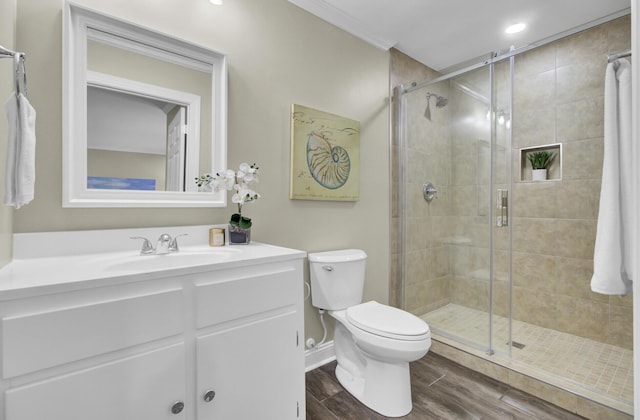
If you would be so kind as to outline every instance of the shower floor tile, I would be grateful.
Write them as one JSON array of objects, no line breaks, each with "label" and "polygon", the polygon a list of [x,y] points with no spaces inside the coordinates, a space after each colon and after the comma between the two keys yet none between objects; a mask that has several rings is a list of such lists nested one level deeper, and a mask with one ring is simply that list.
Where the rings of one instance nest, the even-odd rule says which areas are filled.
[{"label": "shower floor tile", "polygon": [[[578,386],[606,395],[625,402],[633,402],[633,351],[518,321],[513,321],[513,345],[511,355],[512,360],[525,364],[532,368],[567,379]],[[488,313],[454,304],[449,304],[422,316],[433,332],[453,338],[459,338],[487,347]],[[508,334],[508,319],[493,315],[493,346],[496,353],[507,356],[509,351]],[[523,348],[515,347],[522,343]]]}]

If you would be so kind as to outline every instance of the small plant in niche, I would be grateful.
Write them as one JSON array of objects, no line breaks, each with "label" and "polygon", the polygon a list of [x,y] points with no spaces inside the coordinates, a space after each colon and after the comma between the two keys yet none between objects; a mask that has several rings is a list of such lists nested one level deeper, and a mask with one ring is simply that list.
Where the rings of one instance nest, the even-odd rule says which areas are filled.
[{"label": "small plant in niche", "polygon": [[532,181],[543,181],[547,179],[547,169],[553,159],[555,155],[553,152],[546,151],[537,151],[528,153],[527,157],[532,166]]},{"label": "small plant in niche", "polygon": [[533,170],[543,169],[547,169],[553,159],[555,154],[551,152],[545,151],[535,151],[537,152],[532,152],[527,155],[527,157],[532,166]]},{"label": "small plant in niche", "polygon": [[234,190],[235,192],[232,197],[232,202],[237,204],[238,211],[231,216],[229,223],[230,226],[246,229],[251,228],[252,222],[250,218],[242,216],[243,205],[254,201],[260,198],[260,194],[253,190],[250,185],[258,182],[258,173],[259,167],[254,163],[250,165],[246,163],[241,163],[239,167],[238,171],[228,170],[222,170],[214,175],[207,173],[195,179],[196,183],[200,191],[209,191]]}]

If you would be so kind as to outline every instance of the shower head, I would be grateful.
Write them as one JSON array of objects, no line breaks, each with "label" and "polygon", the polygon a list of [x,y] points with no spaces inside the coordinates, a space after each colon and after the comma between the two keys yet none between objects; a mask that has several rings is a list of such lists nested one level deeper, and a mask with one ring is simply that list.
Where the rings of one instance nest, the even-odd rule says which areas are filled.
[{"label": "shower head", "polygon": [[447,105],[448,101],[449,100],[445,97],[432,93],[427,93],[427,101],[429,102],[431,96],[432,98],[432,96],[436,97],[436,107],[438,108],[442,108]]},{"label": "shower head", "polygon": [[443,108],[448,103],[448,99],[445,97],[429,92],[428,92],[426,96],[427,100],[427,106],[425,110],[424,116],[429,120],[431,120],[430,102],[430,98],[433,96],[436,97],[436,107],[439,108]]}]

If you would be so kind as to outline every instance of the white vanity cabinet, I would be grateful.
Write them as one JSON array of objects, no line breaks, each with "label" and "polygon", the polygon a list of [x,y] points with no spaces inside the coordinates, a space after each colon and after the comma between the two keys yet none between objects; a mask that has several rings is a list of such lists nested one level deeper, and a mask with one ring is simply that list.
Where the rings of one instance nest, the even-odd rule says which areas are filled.
[{"label": "white vanity cabinet", "polygon": [[4,391],[5,420],[51,420],[166,419],[175,418],[170,412],[172,403],[186,399],[184,323],[184,294],[180,282],[162,279],[155,283],[140,283],[35,296],[0,302],[2,345],[2,387]]},{"label": "white vanity cabinet", "polygon": [[[196,383],[200,394],[197,409],[199,419],[294,419],[304,417],[304,384],[303,337],[300,323],[302,311],[300,307],[302,292],[301,268],[295,265],[265,264],[260,266],[231,271],[211,281],[196,282],[196,350],[197,360]],[[207,394],[210,390],[215,393],[215,398],[207,403]]]},{"label": "white vanity cabinet", "polygon": [[55,292],[30,288],[28,292],[8,293],[0,291],[1,377],[0,383],[2,420],[112,420],[297,419],[305,416],[302,271],[304,252],[285,257],[248,260],[238,264],[221,264],[161,272],[145,273],[112,283],[101,281],[99,287],[75,283],[56,285]]}]

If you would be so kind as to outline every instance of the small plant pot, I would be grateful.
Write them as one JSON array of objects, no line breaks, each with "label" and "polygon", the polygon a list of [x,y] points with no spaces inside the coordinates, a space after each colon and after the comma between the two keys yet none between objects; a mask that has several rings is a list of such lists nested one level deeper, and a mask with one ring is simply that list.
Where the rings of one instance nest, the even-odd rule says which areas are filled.
[{"label": "small plant pot", "polygon": [[532,172],[532,180],[535,181],[542,181],[547,180],[547,169],[533,169]]},{"label": "small plant pot", "polygon": [[232,225],[228,225],[229,237],[229,244],[231,245],[246,244],[250,244],[251,229],[244,229],[237,226]]}]

